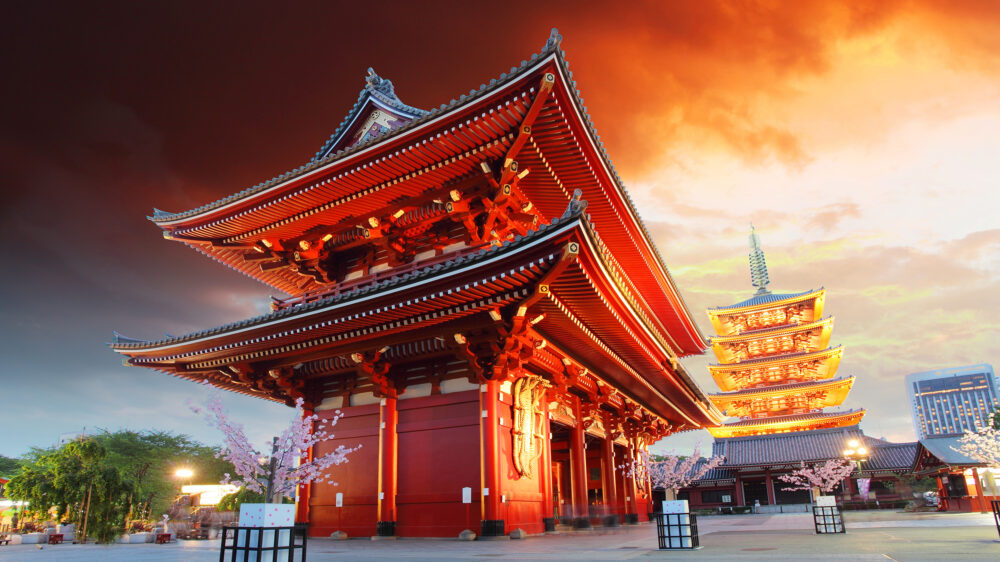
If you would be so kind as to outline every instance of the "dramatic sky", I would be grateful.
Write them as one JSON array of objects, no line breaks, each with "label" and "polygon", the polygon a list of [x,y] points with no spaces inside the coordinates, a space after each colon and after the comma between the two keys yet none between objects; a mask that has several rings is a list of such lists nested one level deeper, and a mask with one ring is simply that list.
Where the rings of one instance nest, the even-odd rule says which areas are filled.
[{"label": "dramatic sky", "polygon": [[[164,428],[219,442],[183,404],[204,389],[152,371],[126,367],[105,345],[114,330],[143,339],[207,328],[262,312],[272,291],[163,238],[145,217],[155,207],[178,212],[230,194],[306,162],[332,132],[357,97],[368,65],[393,81],[401,98],[412,106],[435,107],[500,74],[538,50],[556,26],[588,109],[705,336],[711,334],[704,308],[740,301],[751,293],[746,262],[749,223],[758,226],[776,292],[828,289],[827,311],[837,318],[833,341],[848,348],[840,372],[858,377],[846,407],[867,407],[866,433],[900,440],[914,438],[902,378],[913,371],[997,361],[1000,350],[1000,220],[1000,5],[990,1],[766,2],[524,3],[368,2],[275,4],[180,2],[17,3],[7,7],[0,53],[5,85],[0,92],[0,290],[0,402],[3,414],[0,454],[13,455],[53,443],[61,432],[122,428]],[[258,440],[277,430],[291,410],[229,394],[227,404]],[[703,356],[684,361],[705,390],[715,390]],[[669,439],[663,447],[684,448],[709,436],[700,431]]]}]

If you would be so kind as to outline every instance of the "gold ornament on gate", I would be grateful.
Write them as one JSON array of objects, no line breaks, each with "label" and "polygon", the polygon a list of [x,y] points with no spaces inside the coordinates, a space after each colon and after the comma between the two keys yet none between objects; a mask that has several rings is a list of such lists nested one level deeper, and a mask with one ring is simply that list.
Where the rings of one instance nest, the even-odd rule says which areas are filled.
[{"label": "gold ornament on gate", "polygon": [[521,476],[533,478],[533,466],[541,454],[541,449],[536,443],[536,437],[540,438],[544,435],[539,431],[542,423],[546,423],[545,412],[538,411],[538,403],[545,391],[550,385],[542,377],[535,375],[526,375],[517,379],[514,383],[512,391],[514,408],[513,443],[513,459],[515,468]]}]

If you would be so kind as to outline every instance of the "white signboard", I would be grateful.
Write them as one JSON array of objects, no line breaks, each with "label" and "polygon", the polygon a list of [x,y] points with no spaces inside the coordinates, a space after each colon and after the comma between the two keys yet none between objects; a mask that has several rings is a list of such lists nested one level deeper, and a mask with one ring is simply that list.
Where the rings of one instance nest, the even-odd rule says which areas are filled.
[{"label": "white signboard", "polygon": [[818,496],[816,499],[816,505],[822,507],[836,507],[836,496],[824,495],[826,496]]},{"label": "white signboard", "polygon": [[343,507],[343,493],[338,492],[336,495],[336,507]]},{"label": "white signboard", "polygon": [[462,503],[467,504],[471,504],[472,498],[471,487],[462,487]]}]

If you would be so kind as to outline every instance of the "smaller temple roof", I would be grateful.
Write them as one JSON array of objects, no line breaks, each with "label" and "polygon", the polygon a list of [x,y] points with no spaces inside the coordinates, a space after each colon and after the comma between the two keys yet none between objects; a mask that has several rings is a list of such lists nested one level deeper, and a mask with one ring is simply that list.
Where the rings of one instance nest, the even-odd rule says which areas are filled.
[{"label": "smaller temple roof", "polygon": [[933,456],[943,464],[953,467],[962,467],[985,466],[985,463],[979,462],[956,450],[960,445],[961,434],[952,436],[934,437],[919,440],[919,446],[928,453]]},{"label": "smaller temple roof", "polygon": [[893,443],[865,436],[857,425],[845,427],[747,437],[721,438],[715,440],[712,454],[726,457],[722,469],[746,466],[757,466],[822,461],[843,457],[843,450],[851,439],[863,440],[870,450],[870,457],[862,466],[863,472],[910,469],[916,456],[917,444],[913,442],[905,443]]}]

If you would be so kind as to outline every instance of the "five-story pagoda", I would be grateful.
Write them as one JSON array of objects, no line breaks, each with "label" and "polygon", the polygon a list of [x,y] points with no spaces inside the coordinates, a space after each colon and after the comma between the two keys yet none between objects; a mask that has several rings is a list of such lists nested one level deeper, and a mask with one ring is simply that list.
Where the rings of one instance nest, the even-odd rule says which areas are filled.
[{"label": "five-story pagoda", "polygon": [[789,294],[775,294],[768,291],[769,279],[765,259],[756,231],[751,231],[750,241],[752,250],[749,256],[752,283],[758,290],[751,298],[734,305],[709,309],[708,313],[717,336],[710,340],[712,349],[721,364],[709,366],[712,376],[723,392],[709,396],[715,405],[727,414],[742,419],[709,429],[715,438],[740,437],[856,425],[865,413],[862,409],[843,412],[824,412],[823,408],[840,405],[844,401],[854,381],[854,377],[834,378],[843,352],[842,346],[829,347],[834,318],[823,316],[825,289]]}]

